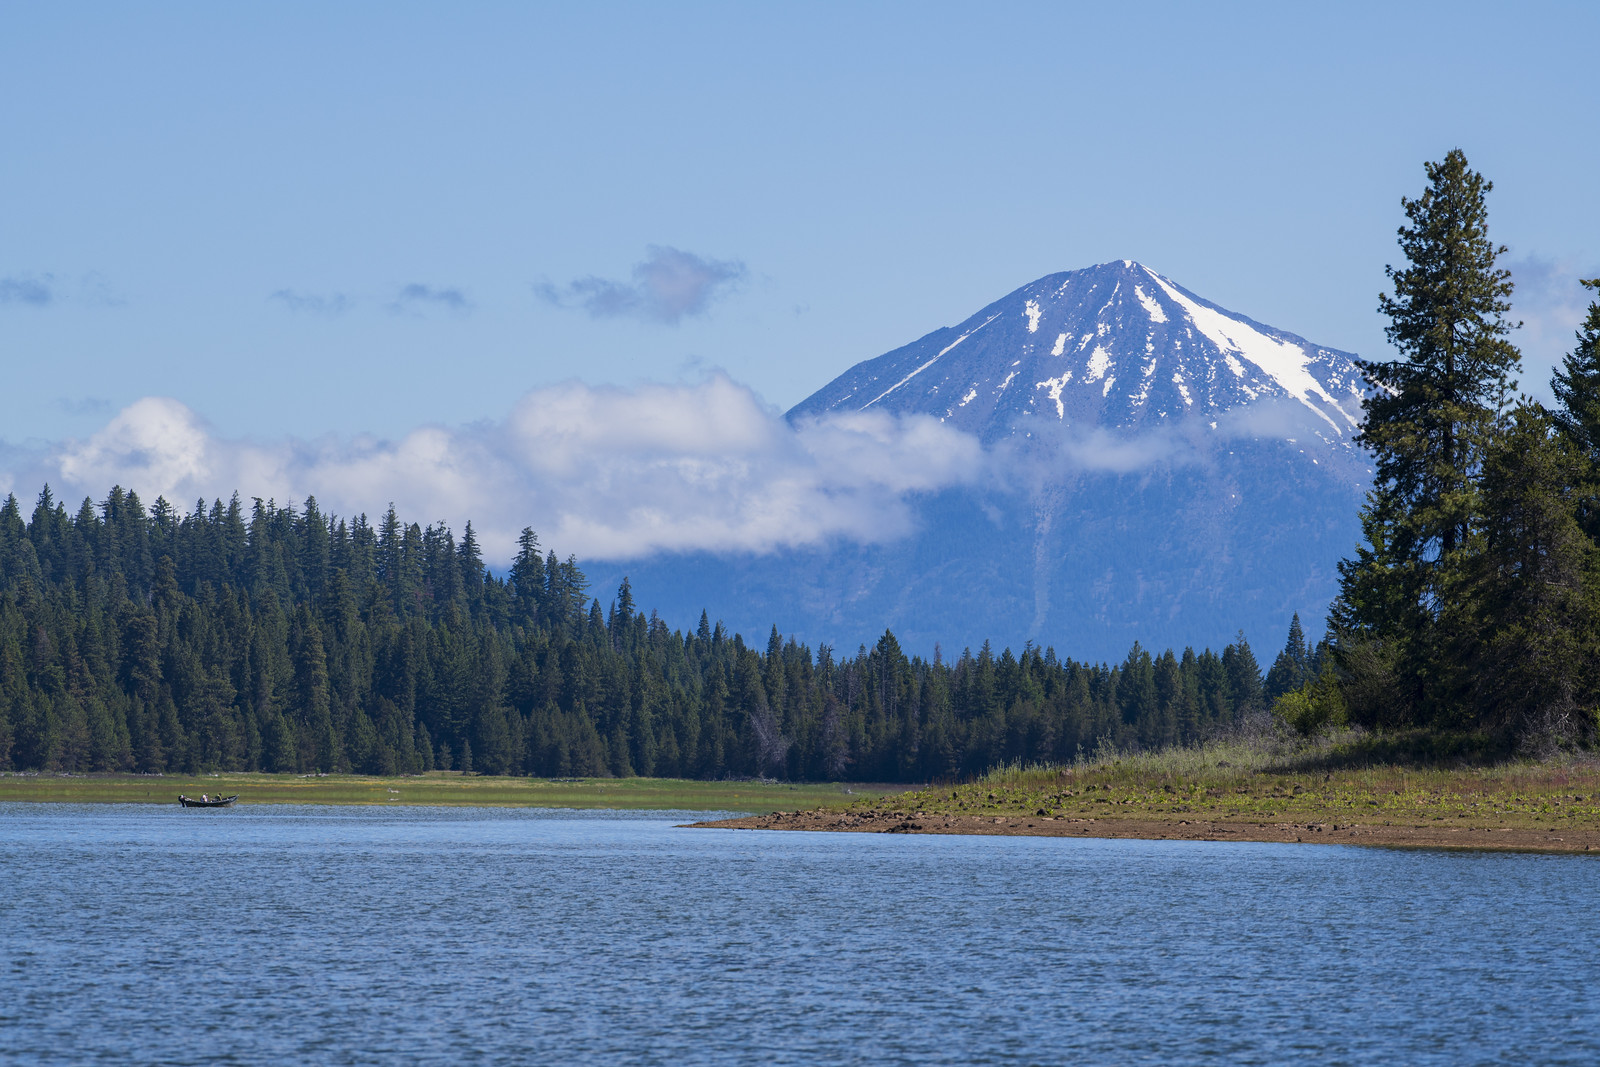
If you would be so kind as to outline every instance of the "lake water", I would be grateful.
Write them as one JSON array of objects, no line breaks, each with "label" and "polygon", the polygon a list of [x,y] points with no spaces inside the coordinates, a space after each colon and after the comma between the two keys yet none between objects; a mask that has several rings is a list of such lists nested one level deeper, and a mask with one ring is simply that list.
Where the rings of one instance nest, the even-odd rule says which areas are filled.
[{"label": "lake water", "polygon": [[1397,851],[1331,846],[682,830],[690,814],[261,806],[206,812],[164,807],[0,804],[0,1061],[19,1063],[351,1063],[905,1064],[1202,1063],[1600,1063],[1600,863],[1587,857]]}]

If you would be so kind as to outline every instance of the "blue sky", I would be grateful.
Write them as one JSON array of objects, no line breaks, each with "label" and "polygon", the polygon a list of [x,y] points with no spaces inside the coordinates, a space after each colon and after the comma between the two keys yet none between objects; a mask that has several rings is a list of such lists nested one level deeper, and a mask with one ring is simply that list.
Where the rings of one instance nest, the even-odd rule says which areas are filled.
[{"label": "blue sky", "polygon": [[1457,145],[1494,181],[1490,226],[1523,279],[1530,387],[1539,392],[1581,309],[1574,278],[1600,272],[1600,131],[1593,104],[1593,42],[1600,37],[1600,5],[898,4],[289,4],[9,5],[0,20],[0,290],[0,440],[13,450],[90,437],[140,397],[174,397],[214,433],[254,441],[396,439],[430,423],[454,428],[505,419],[523,393],[575,381],[597,387],[700,382],[720,370],[769,407],[788,408],[852,364],[948,324],[1039,275],[1118,258],[1138,259],[1213,301],[1322,344],[1374,355],[1384,349],[1376,303],[1404,196],[1422,188],[1422,163]]}]

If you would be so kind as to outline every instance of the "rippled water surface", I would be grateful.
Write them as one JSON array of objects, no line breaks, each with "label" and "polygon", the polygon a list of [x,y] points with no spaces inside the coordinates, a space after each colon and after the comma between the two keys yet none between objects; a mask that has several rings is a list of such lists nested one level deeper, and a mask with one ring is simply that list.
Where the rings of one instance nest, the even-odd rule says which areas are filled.
[{"label": "rippled water surface", "polygon": [[150,806],[0,805],[0,1060],[27,1063],[953,1063],[1600,1063],[1600,862],[1584,857],[1394,851],[1325,846],[679,830],[686,814],[258,806],[206,812]]}]

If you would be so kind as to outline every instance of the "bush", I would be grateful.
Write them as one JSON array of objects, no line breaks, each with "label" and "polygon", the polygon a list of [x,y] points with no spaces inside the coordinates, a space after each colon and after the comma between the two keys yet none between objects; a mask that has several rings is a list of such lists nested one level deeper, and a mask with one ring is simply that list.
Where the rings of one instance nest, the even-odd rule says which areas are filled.
[{"label": "bush", "polygon": [[1274,717],[1301,736],[1311,737],[1346,724],[1348,719],[1347,708],[1331,663],[1325,665],[1318,678],[1280,696],[1273,706]]}]

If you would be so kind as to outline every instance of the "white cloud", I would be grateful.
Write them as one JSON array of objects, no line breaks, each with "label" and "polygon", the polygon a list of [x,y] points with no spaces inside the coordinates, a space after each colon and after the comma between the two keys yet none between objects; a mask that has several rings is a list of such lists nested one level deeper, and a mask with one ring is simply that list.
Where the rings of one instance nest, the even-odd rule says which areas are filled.
[{"label": "white cloud", "polygon": [[570,383],[528,392],[502,421],[461,427],[423,426],[394,441],[366,437],[262,442],[226,438],[175,398],[148,397],[129,405],[89,438],[27,451],[0,445],[0,491],[30,497],[47,480],[70,508],[85,496],[99,501],[114,483],[137,491],[148,504],[161,494],[182,510],[233,492],[297,503],[314,494],[325,513],[377,515],[392,501],[407,521],[444,521],[459,532],[470,518],[491,563],[508,562],[521,527],[534,526],[547,546],[589,560],[627,560],[661,552],[704,550],[760,553],[841,539],[865,543],[892,541],[917,529],[916,495],[965,485],[1000,492],[1034,490],[1079,473],[1125,473],[1208,463],[1219,444],[1247,437],[1282,438],[1317,432],[1300,404],[1260,404],[1135,435],[1069,429],[985,449],[976,438],[929,417],[872,410],[788,423],[747,388],[717,374],[696,385],[649,385],[630,389]]},{"label": "white cloud", "polygon": [[90,439],[80,445],[69,446],[58,458],[61,480],[70,485],[111,485],[107,478],[129,484],[133,475],[143,484],[161,486],[163,493],[182,484],[204,484],[212,475],[211,439],[206,429],[192,411],[175,399],[147,396],[124,409]]},{"label": "white cloud", "polygon": [[[1054,419],[1034,426],[1034,444],[1024,465],[1045,463],[1057,471],[1126,474],[1160,465],[1180,467],[1209,462],[1218,446],[1240,440],[1279,440],[1318,439],[1328,446],[1347,444],[1354,438],[1335,435],[1326,422],[1297,398],[1267,398],[1205,416],[1151,424],[1136,432],[1058,424]],[[1038,470],[1028,470],[1028,476],[1037,478]]]},{"label": "white cloud", "polygon": [[1579,279],[1593,277],[1600,273],[1597,269],[1582,270],[1571,260],[1558,261],[1529,255],[1509,264],[1515,286],[1510,317],[1514,321],[1521,320],[1523,325],[1511,338],[1522,351],[1524,364],[1523,389],[1537,396],[1550,397],[1549,378],[1575,344],[1575,335],[1595,294],[1581,286]]},{"label": "white cloud", "polygon": [[459,428],[424,426],[395,441],[331,438],[264,443],[224,438],[178,400],[150,396],[125,408],[93,436],[29,454],[11,451],[9,472],[0,472],[0,489],[32,494],[47,479],[63,499],[101,498],[113,483],[137,490],[148,503],[161,494],[180,507],[234,492],[297,502],[314,493],[324,511],[374,514],[392,502],[410,520],[445,520],[458,530],[471,518],[491,561],[508,560],[520,527],[532,524],[546,544],[585,559],[624,559],[662,551],[703,549],[763,552],[838,538],[877,542],[911,533],[916,521],[908,494],[974,482],[982,473],[985,457],[976,439],[928,419],[875,413],[790,425],[747,389],[719,374],[697,385],[652,385],[632,390],[571,384],[528,392],[503,422]]}]

